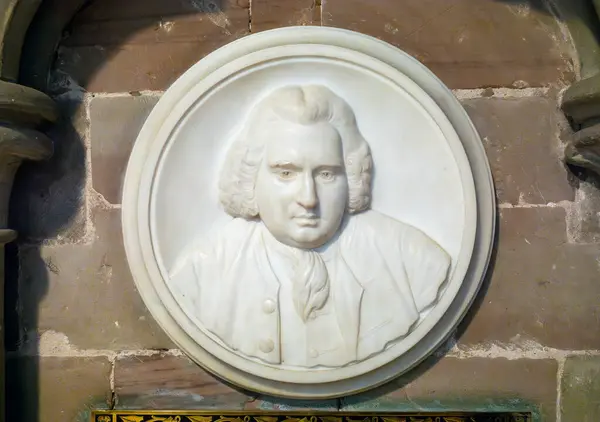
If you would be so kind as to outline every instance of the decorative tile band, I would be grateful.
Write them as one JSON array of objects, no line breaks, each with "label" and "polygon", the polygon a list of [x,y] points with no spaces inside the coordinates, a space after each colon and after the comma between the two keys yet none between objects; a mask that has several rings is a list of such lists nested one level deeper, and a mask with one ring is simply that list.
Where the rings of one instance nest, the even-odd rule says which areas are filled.
[{"label": "decorative tile band", "polygon": [[331,412],[226,412],[178,411],[133,411],[93,411],[91,417],[91,422],[532,422],[533,418],[531,412],[485,412],[462,412],[430,413],[424,412],[402,413],[367,413],[359,412],[353,413]]}]

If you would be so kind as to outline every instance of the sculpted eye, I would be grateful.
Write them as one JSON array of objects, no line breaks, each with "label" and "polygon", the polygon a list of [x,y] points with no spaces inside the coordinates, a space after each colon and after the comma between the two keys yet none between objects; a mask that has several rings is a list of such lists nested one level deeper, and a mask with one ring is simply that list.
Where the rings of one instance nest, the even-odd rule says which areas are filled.
[{"label": "sculpted eye", "polygon": [[332,171],[326,170],[324,170],[319,173],[319,177],[324,181],[332,181],[335,177],[334,173]]},{"label": "sculpted eye", "polygon": [[293,178],[294,178],[295,174],[293,171],[284,169],[277,172],[278,177],[283,180],[289,180]]}]

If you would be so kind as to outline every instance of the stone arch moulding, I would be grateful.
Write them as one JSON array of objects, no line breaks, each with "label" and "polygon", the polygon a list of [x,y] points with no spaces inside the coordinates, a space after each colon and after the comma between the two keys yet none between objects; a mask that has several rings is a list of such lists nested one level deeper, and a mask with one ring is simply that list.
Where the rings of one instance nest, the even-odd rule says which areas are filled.
[{"label": "stone arch moulding", "polygon": [[451,91],[416,59],[385,42],[353,31],[321,27],[288,27],[254,34],[221,47],[194,65],[167,90],[149,116],[136,141],[126,172],[122,205],[123,230],[127,256],[138,290],[151,313],[176,344],[202,367],[235,384],[264,393],[293,398],[324,398],[341,396],[370,389],[412,369],[435,350],[461,321],[479,290],[491,255],[495,226],[495,198],[489,165],[480,138],[466,113]]}]

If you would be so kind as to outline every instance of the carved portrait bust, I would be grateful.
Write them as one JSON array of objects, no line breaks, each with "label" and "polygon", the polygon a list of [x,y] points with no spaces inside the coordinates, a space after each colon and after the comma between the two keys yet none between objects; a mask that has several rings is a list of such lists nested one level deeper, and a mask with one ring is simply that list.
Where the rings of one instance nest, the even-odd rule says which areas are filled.
[{"label": "carved portrait bust", "polygon": [[234,141],[220,175],[220,201],[232,220],[202,247],[181,258],[171,273],[172,280],[193,307],[199,321],[229,347],[237,352],[275,364],[283,363],[294,366],[344,366],[379,352],[392,342],[407,334],[423,309],[433,304],[449,270],[450,258],[442,248],[420,230],[369,209],[373,164],[368,144],[359,131],[352,109],[344,100],[323,85],[284,86],[271,93],[254,107],[239,137]]},{"label": "carved portrait bust", "polygon": [[295,398],[330,398],[374,387],[412,369],[432,352],[453,332],[473,301],[486,270],[493,240],[495,203],[489,167],[481,141],[468,116],[450,90],[417,61],[392,46],[362,34],[330,28],[291,27],[251,35],[219,49],[194,65],[166,91],[150,114],[136,140],[125,176],[122,204],[123,233],[128,262],[139,293],[156,321],[184,353],[209,371],[239,386],[264,393]]}]

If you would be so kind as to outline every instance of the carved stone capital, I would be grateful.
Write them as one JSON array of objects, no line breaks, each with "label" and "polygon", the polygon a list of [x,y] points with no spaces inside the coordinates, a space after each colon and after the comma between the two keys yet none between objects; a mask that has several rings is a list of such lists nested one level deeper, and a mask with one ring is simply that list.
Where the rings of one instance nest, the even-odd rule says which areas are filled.
[{"label": "carved stone capital", "polygon": [[596,0],[557,1],[557,7],[567,23],[576,48],[578,57],[581,79],[566,90],[563,97],[561,107],[575,130],[565,149],[564,161],[568,164],[587,169],[600,175],[600,26],[598,16],[600,1]]},{"label": "carved stone capital", "polygon": [[570,164],[579,167],[585,168],[598,173],[600,168],[600,123],[581,130],[573,134],[573,135],[565,149],[565,161]]}]

